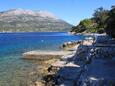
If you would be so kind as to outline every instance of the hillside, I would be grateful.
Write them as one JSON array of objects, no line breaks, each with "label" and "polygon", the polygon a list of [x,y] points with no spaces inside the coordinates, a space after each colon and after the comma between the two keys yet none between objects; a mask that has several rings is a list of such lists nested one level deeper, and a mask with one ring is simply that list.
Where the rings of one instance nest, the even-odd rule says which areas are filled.
[{"label": "hillside", "polygon": [[92,15],[92,17],[90,18],[86,18],[80,21],[79,24],[72,28],[71,32],[80,33],[101,33],[99,34],[104,33],[106,32],[105,29],[107,27],[108,23],[107,22],[110,17],[110,10],[106,9],[105,9],[102,7],[98,8],[97,8]]},{"label": "hillside", "polygon": [[0,12],[0,32],[26,32],[41,31],[70,31],[70,28],[73,26],[64,21],[56,17],[56,16],[49,12],[45,11],[34,11],[30,10],[16,9],[11,9],[13,10],[3,11],[5,12]]}]

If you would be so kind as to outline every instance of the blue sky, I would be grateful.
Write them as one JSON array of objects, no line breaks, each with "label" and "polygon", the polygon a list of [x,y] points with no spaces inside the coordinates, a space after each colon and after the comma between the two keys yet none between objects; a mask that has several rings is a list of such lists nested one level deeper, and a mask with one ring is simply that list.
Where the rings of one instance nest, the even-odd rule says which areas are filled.
[{"label": "blue sky", "polygon": [[46,10],[53,13],[54,14],[60,18],[72,24],[77,25],[75,24],[79,23],[79,21],[84,19],[85,18],[90,18],[95,9],[101,7],[101,6],[107,9],[111,9],[109,8],[113,5],[115,5],[115,0],[1,0],[0,3],[0,11],[1,11],[17,8],[27,9],[36,10]]}]

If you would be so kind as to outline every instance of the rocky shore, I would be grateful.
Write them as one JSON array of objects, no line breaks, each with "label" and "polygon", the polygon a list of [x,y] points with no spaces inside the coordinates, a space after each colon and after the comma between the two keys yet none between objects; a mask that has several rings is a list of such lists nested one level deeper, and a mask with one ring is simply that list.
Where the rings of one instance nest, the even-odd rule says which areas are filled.
[{"label": "rocky shore", "polygon": [[[67,60],[69,61],[68,59],[70,58],[71,60],[71,57],[75,56],[76,52],[76,50],[80,44],[81,43],[83,42],[80,42],[78,43],[74,46],[71,47],[65,46],[68,47],[68,50],[64,51],[48,51],[50,52],[46,51],[48,52],[44,51],[33,51],[27,52],[23,54],[23,59],[34,60],[39,60],[39,62],[42,66],[42,68],[39,68],[36,72],[37,74],[37,72],[41,75],[42,75],[41,79],[39,79],[33,82],[34,83],[29,86],[53,86],[53,85],[55,86],[56,84],[55,79],[58,83],[57,79],[58,75],[57,74],[58,72],[61,68],[68,67],[66,68],[71,67],[80,68],[80,65],[76,64],[75,64],[72,62],[67,62]],[[41,61],[41,56],[42,54],[45,58],[44,60],[43,57]],[[49,54],[53,56],[53,58],[48,58],[50,57]],[[57,59],[57,55],[60,55],[59,59],[58,57]],[[84,42],[83,43],[84,45]]]},{"label": "rocky shore", "polygon": [[57,59],[56,58],[44,61],[43,62],[44,66],[39,70],[43,75],[41,79],[42,80],[37,80],[31,85],[29,86],[114,86],[115,84],[115,65],[115,40],[108,40],[99,42],[99,40],[94,42],[92,41],[94,40],[85,40],[83,41],[77,42],[76,45],[68,48],[71,52],[71,53],[64,55]]},{"label": "rocky shore", "polygon": [[[56,73],[59,69],[60,68],[54,67],[52,69],[52,64],[56,64],[54,63],[57,62],[61,60],[61,57],[66,56],[73,53],[74,52],[68,51],[41,51],[37,50],[39,51],[31,51],[23,53],[23,58],[21,59],[28,60],[34,60],[39,61],[37,62],[41,65],[40,69],[39,67],[31,73],[31,76],[35,76],[34,75],[38,76],[38,80],[37,78],[34,82],[33,80],[32,83],[28,86],[49,86],[53,84],[54,83],[48,83],[46,82],[49,77],[51,78],[53,74],[54,76]],[[52,79],[48,80],[49,81]],[[51,71],[52,70],[54,71]]]},{"label": "rocky shore", "polygon": [[[60,68],[57,73],[56,74],[55,73],[56,77],[52,79],[54,79],[55,84],[54,86],[87,86],[114,86],[115,84],[115,66],[114,68],[115,62],[115,40],[111,40],[113,39],[107,41],[107,40],[102,41],[102,38],[100,42],[96,40],[94,44],[92,41],[83,41],[78,47],[75,54],[70,56],[62,57],[62,60],[60,62],[52,64],[52,67],[54,64],[54,68],[56,66]],[[68,67],[68,64],[72,64],[70,65]],[[60,67],[60,65],[64,65],[62,66]]]}]

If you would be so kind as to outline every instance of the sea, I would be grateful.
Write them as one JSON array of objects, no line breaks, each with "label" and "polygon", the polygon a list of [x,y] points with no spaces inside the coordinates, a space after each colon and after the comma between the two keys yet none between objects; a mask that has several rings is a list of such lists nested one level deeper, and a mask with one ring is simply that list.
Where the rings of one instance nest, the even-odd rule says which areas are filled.
[{"label": "sea", "polygon": [[73,41],[84,40],[85,36],[83,35],[75,35],[69,34],[66,32],[19,32],[15,33],[0,33],[0,86],[25,86],[28,84],[25,84],[31,80],[35,81],[36,77],[40,77],[38,76],[29,76],[30,73],[36,69],[36,67],[40,67],[40,66],[39,62],[35,61],[27,60],[22,59],[23,56],[21,55],[25,52],[26,52],[34,50],[53,50],[57,51],[61,50],[61,46],[64,42]]}]

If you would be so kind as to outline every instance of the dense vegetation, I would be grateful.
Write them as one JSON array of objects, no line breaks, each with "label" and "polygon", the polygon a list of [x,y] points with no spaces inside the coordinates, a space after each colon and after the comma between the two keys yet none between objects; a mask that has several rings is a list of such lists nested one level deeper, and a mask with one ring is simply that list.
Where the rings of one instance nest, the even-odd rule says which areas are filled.
[{"label": "dense vegetation", "polygon": [[106,22],[107,24],[106,28],[105,29],[106,33],[111,36],[115,38],[115,6],[112,6],[112,8],[109,13],[109,17]]},{"label": "dense vegetation", "polygon": [[85,32],[86,33],[90,33],[94,32],[98,33],[102,33],[106,32],[107,34],[112,36],[115,37],[115,6],[112,6],[110,10],[107,10],[101,7],[95,10],[95,11],[92,18],[86,19],[85,19],[81,21],[80,22],[77,26],[73,27],[72,28],[71,32],[80,33]]}]

